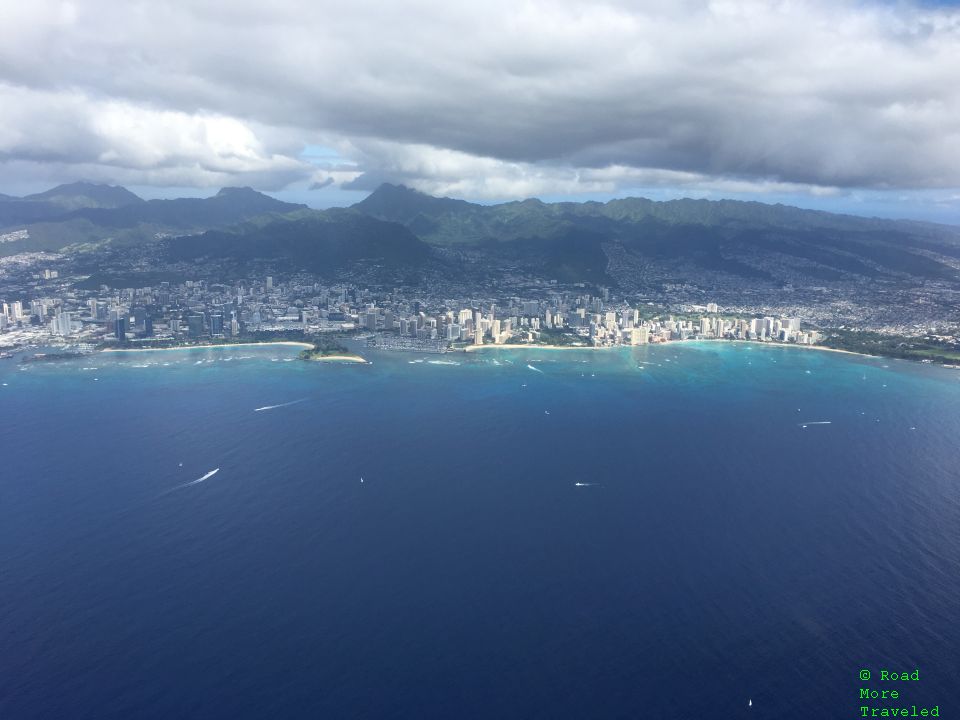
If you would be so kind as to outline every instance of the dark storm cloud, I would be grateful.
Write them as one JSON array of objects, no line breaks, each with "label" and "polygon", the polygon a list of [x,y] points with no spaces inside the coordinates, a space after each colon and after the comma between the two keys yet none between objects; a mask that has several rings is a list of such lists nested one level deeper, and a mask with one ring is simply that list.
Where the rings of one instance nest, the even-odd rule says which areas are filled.
[{"label": "dark storm cloud", "polygon": [[[90,0],[83,2],[6,3],[0,11],[0,171],[15,164],[43,173],[45,162],[141,179],[141,184],[217,185],[255,177],[272,188],[299,181],[365,187],[384,179],[403,180],[428,190],[485,196],[608,190],[632,183],[793,189],[960,187],[960,14],[956,10],[853,2],[696,1],[515,3],[499,0],[483,3],[261,2],[124,3]],[[310,143],[332,147],[350,162],[330,171],[305,161],[299,152]]]}]

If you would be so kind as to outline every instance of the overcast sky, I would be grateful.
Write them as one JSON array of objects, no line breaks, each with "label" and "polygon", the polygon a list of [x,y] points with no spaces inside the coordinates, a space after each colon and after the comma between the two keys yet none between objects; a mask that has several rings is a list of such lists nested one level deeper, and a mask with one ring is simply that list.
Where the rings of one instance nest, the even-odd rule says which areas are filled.
[{"label": "overcast sky", "polygon": [[125,185],[145,196],[209,195],[223,185],[245,185],[318,207],[354,203],[382,181],[401,182],[430,193],[487,201],[528,197],[594,199],[624,196],[746,198],[858,213],[927,218],[960,223],[960,9],[948,4],[830,0],[639,0],[631,2],[406,0],[402,2],[254,0],[75,0],[0,3],[0,193],[21,194],[79,178]]}]

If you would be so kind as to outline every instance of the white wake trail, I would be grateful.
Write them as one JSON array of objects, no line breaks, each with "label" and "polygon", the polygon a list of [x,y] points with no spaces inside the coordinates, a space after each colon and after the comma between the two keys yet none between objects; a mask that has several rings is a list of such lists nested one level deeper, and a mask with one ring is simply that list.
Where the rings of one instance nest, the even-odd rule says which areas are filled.
[{"label": "white wake trail", "polygon": [[544,372],[540,369],[535,367],[529,364],[527,364],[527,368],[531,370],[537,372],[542,373]]},{"label": "white wake trail", "polygon": [[175,486],[157,495],[156,498],[158,499],[171,493],[184,488],[201,483],[214,476],[219,472],[220,468],[219,467],[210,471],[201,477],[195,480]]},{"label": "white wake trail", "polygon": [[260,412],[285,407],[303,402],[308,398],[304,398],[296,400],[285,403],[274,405],[270,405],[254,409],[254,412]]},{"label": "white wake trail", "polygon": [[185,487],[197,484],[202,482],[208,479],[213,476],[219,472],[220,468],[215,468],[196,480],[186,483],[179,487]]}]

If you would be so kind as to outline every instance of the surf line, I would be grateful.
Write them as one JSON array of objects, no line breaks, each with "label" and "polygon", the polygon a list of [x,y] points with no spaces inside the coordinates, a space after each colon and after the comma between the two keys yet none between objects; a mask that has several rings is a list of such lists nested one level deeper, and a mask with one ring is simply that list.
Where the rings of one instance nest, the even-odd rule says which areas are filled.
[{"label": "surf line", "polygon": [[254,409],[254,412],[260,412],[289,406],[300,403],[306,401],[307,398],[302,398],[300,399],[275,405],[269,405]]}]

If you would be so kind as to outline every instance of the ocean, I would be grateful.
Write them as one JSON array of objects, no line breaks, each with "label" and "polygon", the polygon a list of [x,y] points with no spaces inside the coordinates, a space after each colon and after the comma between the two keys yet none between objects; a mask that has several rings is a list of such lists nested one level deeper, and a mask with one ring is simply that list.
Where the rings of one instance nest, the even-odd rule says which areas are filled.
[{"label": "ocean", "polygon": [[[91,356],[78,360],[0,366],[0,719],[207,718],[856,718],[861,705],[939,707],[943,718],[960,715],[960,371],[905,362],[756,344],[706,342],[603,351],[497,350],[442,355],[370,353],[370,366],[296,361],[296,348],[273,346]],[[898,702],[860,700],[863,687],[900,690]],[[882,669],[919,672],[919,681],[878,681]]]}]

